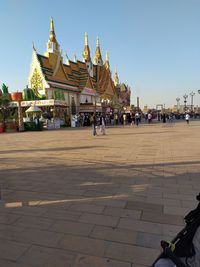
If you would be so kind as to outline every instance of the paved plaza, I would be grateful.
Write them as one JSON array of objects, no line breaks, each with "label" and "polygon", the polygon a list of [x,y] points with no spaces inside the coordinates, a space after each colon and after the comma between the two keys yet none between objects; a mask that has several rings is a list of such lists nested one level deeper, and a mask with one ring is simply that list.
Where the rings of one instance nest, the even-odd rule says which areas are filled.
[{"label": "paved plaza", "polygon": [[0,212],[0,266],[5,267],[141,267],[150,266],[160,252],[160,239],[170,240],[183,226],[183,216],[197,205],[195,197],[200,190],[200,121],[186,125],[184,121],[171,126],[163,126],[163,124],[119,127],[109,128],[106,136],[91,136],[91,129],[71,129],[52,131],[0,134],[0,181],[1,189]]}]

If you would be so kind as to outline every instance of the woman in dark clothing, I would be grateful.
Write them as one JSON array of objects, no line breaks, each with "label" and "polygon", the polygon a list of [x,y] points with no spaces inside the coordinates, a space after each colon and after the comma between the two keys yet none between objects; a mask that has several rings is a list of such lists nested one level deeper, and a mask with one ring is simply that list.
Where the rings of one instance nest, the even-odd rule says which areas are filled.
[{"label": "woman in dark clothing", "polygon": [[162,117],[163,123],[166,123],[166,114],[164,113]]}]

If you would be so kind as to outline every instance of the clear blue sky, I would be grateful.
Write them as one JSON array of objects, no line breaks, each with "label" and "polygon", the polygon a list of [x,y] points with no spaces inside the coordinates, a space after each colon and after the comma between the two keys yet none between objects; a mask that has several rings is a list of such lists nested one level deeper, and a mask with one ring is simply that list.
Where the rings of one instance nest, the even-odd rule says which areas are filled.
[{"label": "clear blue sky", "polygon": [[[42,54],[46,49],[46,43],[48,39],[50,17],[53,15],[57,39],[63,51],[66,51],[72,60],[74,51],[81,60],[84,42],[84,32],[88,31],[90,49],[93,57],[95,51],[96,35],[100,36],[101,51],[104,58],[108,48],[110,56],[110,63],[112,70],[117,66],[120,81],[127,83],[132,87],[132,103],[136,104],[136,96],[140,97],[142,106],[146,104],[153,107],[158,103],[163,103],[167,106],[175,104],[175,97],[180,96],[183,103],[182,95],[192,90],[197,91],[200,87],[200,0],[103,0],[99,1],[91,0],[53,0],[0,0],[0,84],[5,83],[9,85],[10,91],[22,90],[26,85],[30,67],[32,50],[32,41],[34,41],[38,53]],[[200,105],[200,95],[195,94],[194,103]]]}]

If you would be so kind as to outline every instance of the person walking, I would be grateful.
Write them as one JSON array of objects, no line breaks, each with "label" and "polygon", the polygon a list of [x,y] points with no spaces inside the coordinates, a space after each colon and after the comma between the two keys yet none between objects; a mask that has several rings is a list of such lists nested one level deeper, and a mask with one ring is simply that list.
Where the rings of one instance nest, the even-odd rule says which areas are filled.
[{"label": "person walking", "polygon": [[135,115],[136,124],[138,127],[140,119],[140,115],[137,111]]},{"label": "person walking", "polygon": [[190,116],[188,113],[185,115],[185,119],[187,123],[188,124],[189,124]]},{"label": "person walking", "polygon": [[166,115],[165,112],[162,116],[163,123],[166,123]]},{"label": "person walking", "polygon": [[93,136],[96,136],[97,134],[96,130],[96,126],[97,122],[96,117],[93,113],[90,118],[90,122],[92,126],[92,130]]},{"label": "person walking", "polygon": [[152,114],[150,113],[148,113],[148,123],[151,123],[152,121]]},{"label": "person walking", "polygon": [[106,129],[105,125],[106,125],[104,116],[102,115],[101,114],[100,121],[100,130],[103,136],[104,135],[106,134],[105,128]]},{"label": "person walking", "polygon": [[123,117],[123,124],[125,127],[126,123],[126,114],[124,112]]}]

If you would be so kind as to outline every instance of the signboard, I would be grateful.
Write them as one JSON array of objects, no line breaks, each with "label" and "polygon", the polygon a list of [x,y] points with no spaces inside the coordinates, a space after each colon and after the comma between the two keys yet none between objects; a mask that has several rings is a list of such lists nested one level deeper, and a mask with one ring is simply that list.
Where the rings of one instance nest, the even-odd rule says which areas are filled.
[{"label": "signboard", "polygon": [[90,88],[86,88],[86,86],[82,91],[81,93],[84,94],[94,96],[96,95],[96,91]]},{"label": "signboard", "polygon": [[[40,100],[26,101],[22,101],[21,104],[22,107],[26,107],[35,106],[33,105],[38,106],[67,106],[65,101],[61,100],[58,100],[51,99],[47,100]],[[11,102],[10,105],[12,107],[17,107],[18,105],[18,103],[16,102]]]},{"label": "signboard", "polygon": [[84,106],[80,105],[80,112],[94,112],[94,108],[96,108],[94,106],[90,106],[82,105]]}]

